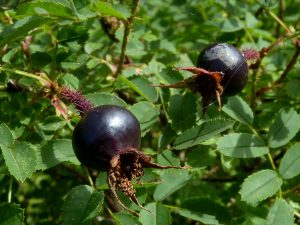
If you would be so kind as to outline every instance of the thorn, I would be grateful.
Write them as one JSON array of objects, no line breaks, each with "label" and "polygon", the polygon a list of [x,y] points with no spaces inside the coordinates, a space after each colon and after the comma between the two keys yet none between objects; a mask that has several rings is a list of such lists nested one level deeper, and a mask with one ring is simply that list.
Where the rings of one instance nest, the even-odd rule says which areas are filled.
[{"label": "thorn", "polygon": [[197,67],[180,67],[175,69],[178,70],[176,71],[183,70],[188,71],[193,73],[196,74],[200,75],[201,74],[206,74],[210,75],[212,73],[204,69]]}]

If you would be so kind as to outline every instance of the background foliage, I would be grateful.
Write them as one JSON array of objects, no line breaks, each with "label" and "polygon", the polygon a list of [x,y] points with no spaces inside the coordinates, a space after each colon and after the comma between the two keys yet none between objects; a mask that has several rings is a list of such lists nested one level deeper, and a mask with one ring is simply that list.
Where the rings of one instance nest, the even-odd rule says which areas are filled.
[{"label": "background foliage", "polygon": [[[109,1],[91,0],[42,0],[34,1],[2,0],[0,15],[0,45],[1,49],[0,86],[0,149],[0,224],[10,225],[27,224],[73,224],[142,224],[146,225],[195,224],[291,225],[300,223],[299,183],[300,179],[300,118],[299,39],[300,22],[299,14],[300,2],[296,0],[263,1],[259,0],[237,1],[156,0],[146,1],[113,0]],[[133,112],[140,121],[143,134],[142,149],[162,165],[191,165],[191,170],[146,170],[142,185],[136,184],[139,199],[151,213],[139,208],[120,195],[124,202],[132,209],[140,211],[138,218],[123,211],[119,212],[105,191],[107,187],[105,173],[92,172],[95,184],[89,182],[87,171],[80,165],[73,152],[71,142],[72,130],[80,117],[73,106],[63,102],[59,97],[54,85],[79,90],[96,105],[113,104],[124,106]],[[199,51],[212,42],[225,42],[233,44],[240,49],[266,50],[260,59],[247,62],[251,65],[248,85],[239,96],[223,99],[222,112],[217,112],[215,103],[211,104],[206,115],[201,119],[201,97],[188,90],[163,89],[151,86],[151,84],[172,83],[191,75],[189,73],[173,71],[174,67],[194,65]]]}]

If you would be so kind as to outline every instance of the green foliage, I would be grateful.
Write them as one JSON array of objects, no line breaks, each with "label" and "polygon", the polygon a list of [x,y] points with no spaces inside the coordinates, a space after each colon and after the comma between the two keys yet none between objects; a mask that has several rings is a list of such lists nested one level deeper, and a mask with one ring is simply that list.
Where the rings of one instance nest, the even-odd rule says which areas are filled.
[{"label": "green foliage", "polygon": [[97,190],[93,190],[90,186],[85,185],[81,185],[76,187],[71,190],[66,199],[62,208],[63,224],[68,225],[74,225],[78,224],[87,225],[91,224],[97,215],[103,202],[104,197],[103,193]]},{"label": "green foliage", "polygon": [[274,195],[280,188],[282,184],[282,180],[275,171],[269,170],[261,170],[247,177],[243,183],[240,192],[242,199],[243,200],[250,204],[255,205],[259,202],[266,199],[267,198]]},{"label": "green foliage", "polygon": [[[300,2],[291,0],[277,1],[250,0],[246,1],[231,0],[213,1],[176,0],[158,1],[117,0],[113,1],[95,0],[45,0],[31,1],[3,0],[0,6],[0,225],[37,224],[43,225],[68,224],[167,225],[171,224],[286,225],[299,224],[300,136],[299,45],[299,14]],[[60,92],[63,87],[79,91],[95,106],[109,104],[127,107],[139,120],[142,132],[141,150],[151,156],[154,162],[166,166],[187,166],[183,169],[160,170],[145,168],[141,183],[133,181],[139,200],[145,208],[141,209],[120,192],[117,193],[127,207],[138,212],[138,217],[121,210],[108,191],[107,173],[82,168],[72,148],[72,131],[81,117],[74,106],[61,97]],[[187,71],[177,71],[175,68],[194,66],[200,51],[207,45],[216,42],[226,42],[234,45],[241,50],[257,50],[262,58],[248,60],[249,76],[247,87],[238,95],[229,97],[222,96],[222,110],[218,113],[216,99],[211,103],[203,116],[202,100],[199,94],[185,88],[161,88],[158,84],[173,84],[193,75]],[[136,5],[138,10],[132,15]]]},{"label": "green foliage", "polygon": [[267,220],[267,224],[274,225],[284,224],[287,225],[292,225],[294,224],[293,211],[292,207],[285,201],[281,199],[277,199],[274,204],[271,208],[268,215]]},{"label": "green foliage", "polygon": [[1,213],[0,224],[3,225],[19,225],[23,224],[24,216],[24,209],[20,208],[18,205],[10,203],[2,203],[0,206]]},{"label": "green foliage", "polygon": [[268,147],[267,147],[262,139],[252,134],[246,133],[230,133],[232,134],[225,135],[219,139],[218,146],[218,150],[223,154],[227,156],[239,158],[249,158],[258,157],[267,154],[269,151]]}]

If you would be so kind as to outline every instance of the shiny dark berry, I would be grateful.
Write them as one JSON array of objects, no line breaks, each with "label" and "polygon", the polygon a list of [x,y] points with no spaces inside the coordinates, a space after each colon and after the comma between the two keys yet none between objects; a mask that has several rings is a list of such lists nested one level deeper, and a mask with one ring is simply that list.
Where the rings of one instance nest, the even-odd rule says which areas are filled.
[{"label": "shiny dark berry", "polygon": [[[116,193],[116,189],[119,189],[135,203],[141,207],[135,195],[136,191],[133,186],[132,179],[140,180],[143,175],[143,167],[159,168],[163,169],[168,168],[178,168],[171,166],[161,166],[152,162],[150,157],[139,151],[141,135],[140,125],[136,117],[128,110],[122,107],[111,105],[105,105],[96,107],[84,112],[82,117],[76,126],[73,133],[72,142],[75,154],[82,164],[90,168],[102,170],[107,172],[109,188],[113,196],[121,206],[136,215],[136,212],[129,209],[120,201]],[[82,101],[77,95],[71,95],[75,98]]]},{"label": "shiny dark berry", "polygon": [[98,169],[105,169],[109,168],[109,163],[112,157],[129,149],[139,149],[140,145],[141,132],[139,123],[135,116],[128,110],[122,107],[110,105],[105,105],[96,107],[84,114],[80,121],[74,129],[72,142],[75,153],[81,163],[88,167]]},{"label": "shiny dark berry", "polygon": [[223,95],[235,95],[239,93],[244,88],[247,83],[248,79],[248,66],[246,60],[242,54],[233,46],[229,44],[225,43],[218,43],[209,46],[202,50],[197,60],[197,67],[199,67],[212,72],[215,71],[222,72],[223,78],[221,82],[221,86],[223,87]]}]

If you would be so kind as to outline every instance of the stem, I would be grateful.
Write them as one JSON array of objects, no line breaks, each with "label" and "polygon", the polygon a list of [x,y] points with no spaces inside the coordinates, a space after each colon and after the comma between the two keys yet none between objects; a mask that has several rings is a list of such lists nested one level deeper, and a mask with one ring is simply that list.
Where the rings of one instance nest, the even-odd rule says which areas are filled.
[{"label": "stem", "polygon": [[104,193],[106,201],[109,207],[109,208],[106,209],[110,212],[110,208],[114,213],[119,212],[121,211],[119,207],[115,204],[115,200],[111,197],[110,192],[110,190],[105,190]]},{"label": "stem", "polygon": [[93,181],[89,171],[86,166],[85,168],[84,166],[85,171],[87,175],[90,186],[94,189],[96,189],[96,188]]},{"label": "stem", "polygon": [[254,71],[252,75],[251,91],[251,96],[250,105],[252,109],[255,107],[256,91],[256,82],[257,76],[261,63],[261,59],[258,59],[257,63],[257,67]]},{"label": "stem", "polygon": [[300,184],[298,184],[298,185],[294,187],[283,192],[283,195],[286,195],[290,193],[298,190],[299,188],[300,190]]},{"label": "stem", "polygon": [[[284,2],[283,0],[279,0],[279,16],[278,16],[280,20],[282,20],[284,12],[285,7]],[[280,36],[280,25],[281,24],[277,23],[276,31],[274,32],[277,34],[275,34],[277,38]]]},{"label": "stem", "polygon": [[289,34],[293,33],[291,31],[285,23],[276,15],[271,11],[270,10],[265,8],[265,9],[268,13],[268,14],[274,18],[278,23],[279,24],[283,27],[288,34]]},{"label": "stem", "polygon": [[47,78],[44,78],[35,74],[26,72],[24,71],[6,68],[4,68],[0,66],[0,72],[3,71],[9,72],[24,76],[39,80],[42,84],[51,85],[51,80]]},{"label": "stem", "polygon": [[250,125],[249,126],[250,130],[257,136],[260,137],[260,136],[256,130]]},{"label": "stem", "polygon": [[121,49],[121,53],[117,70],[115,74],[113,75],[116,77],[120,74],[121,74],[122,71],[125,58],[126,50],[127,48],[130,31],[132,27],[133,20],[137,10],[138,5],[140,0],[133,0],[133,4],[132,13],[129,19],[124,21],[125,28],[123,38],[122,47]]},{"label": "stem", "polygon": [[269,152],[268,154],[268,158],[273,170],[276,170],[276,166],[275,165],[271,154]]},{"label": "stem", "polygon": [[276,84],[280,83],[284,81],[288,74],[292,69],[297,62],[297,60],[300,54],[300,44],[298,47],[297,45],[296,51],[293,56],[291,60],[284,71],[283,72],[280,77],[275,83]]},{"label": "stem", "polygon": [[12,186],[13,180],[11,176],[9,182],[8,198],[8,203],[11,203],[12,197]]}]

